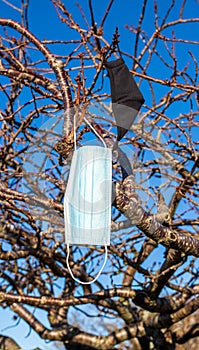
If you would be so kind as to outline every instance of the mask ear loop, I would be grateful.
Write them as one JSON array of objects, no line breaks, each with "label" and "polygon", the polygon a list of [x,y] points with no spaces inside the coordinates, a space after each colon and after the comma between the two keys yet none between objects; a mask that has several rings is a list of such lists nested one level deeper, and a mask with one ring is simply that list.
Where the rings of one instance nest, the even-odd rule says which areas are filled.
[{"label": "mask ear loop", "polygon": [[84,119],[89,126],[90,128],[96,135],[101,141],[103,144],[106,149],[107,147],[107,146],[104,140],[100,134],[99,134],[88,120],[85,116]]},{"label": "mask ear loop", "polygon": [[74,131],[73,130],[74,134],[74,149],[76,152],[76,115],[77,111],[74,115],[74,122],[73,129]]},{"label": "mask ear loop", "polygon": [[[98,273],[94,279],[90,281],[86,282],[80,280],[75,277],[70,267],[69,263],[70,247],[68,242],[67,245],[67,253],[66,262],[67,268],[71,276],[76,282],[80,284],[87,285],[94,283],[99,277],[106,264],[107,260],[108,252],[107,245],[105,245],[105,256],[104,261]],[[84,117],[84,118],[86,122],[101,141],[105,147],[106,148],[108,147],[102,137],[98,133],[89,121]],[[76,152],[76,113],[74,116],[74,149]]]},{"label": "mask ear loop", "polygon": [[[90,128],[101,141],[103,144],[106,149],[107,147],[107,146],[104,140],[100,134],[99,134],[88,120],[85,116],[84,119],[89,126]],[[74,149],[76,152],[76,114],[74,114]]]},{"label": "mask ear loop", "polygon": [[69,265],[69,259],[70,251],[69,244],[67,244],[67,255],[66,262],[68,270],[69,271],[72,278],[77,282],[84,285],[88,285],[93,283],[97,280],[105,266],[107,261],[108,250],[106,244],[105,247],[105,256],[104,261],[96,277],[92,280],[88,282],[84,282],[76,278],[75,277]]}]

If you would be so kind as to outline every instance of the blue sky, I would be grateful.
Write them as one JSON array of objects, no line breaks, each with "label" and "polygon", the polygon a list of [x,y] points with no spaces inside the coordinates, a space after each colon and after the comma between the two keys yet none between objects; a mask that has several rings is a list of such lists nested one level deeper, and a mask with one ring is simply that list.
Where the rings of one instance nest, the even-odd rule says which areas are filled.
[{"label": "blue sky", "polygon": [[[66,26],[60,22],[50,0],[30,0],[29,15],[29,29],[37,36],[41,39],[60,39],[64,40],[77,39],[78,35],[72,30],[68,30]],[[136,37],[125,26],[126,24],[137,26],[139,18],[142,2],[139,0],[129,1],[131,0],[116,0],[107,19],[104,29],[106,40],[110,41],[117,25],[118,26],[120,35],[120,46],[121,50],[133,54],[133,44]],[[22,320],[17,327],[12,327],[16,324],[12,313],[1,308],[0,311],[0,333],[14,337],[24,350],[30,350],[37,346],[45,350],[50,349],[54,350],[55,346],[51,344],[47,344],[38,337],[33,331],[29,335],[29,328]],[[185,27],[181,25],[175,27],[177,37],[183,39],[190,39],[198,41],[199,26],[195,24],[187,24]],[[154,30],[153,5],[153,1],[149,1],[146,9],[147,14],[144,20],[144,30],[150,35]],[[12,9],[2,0],[0,0],[0,12],[2,17],[9,18],[20,21],[20,15],[16,10]],[[102,1],[93,0],[96,23],[100,23],[108,3],[108,0],[100,0]],[[63,2],[76,19],[82,26],[86,27],[79,10],[76,5],[76,1],[70,0],[64,0]],[[167,70],[161,70],[161,65],[157,58],[149,68],[148,73],[156,77],[167,79]],[[199,4],[194,0],[188,0],[185,9],[184,17],[195,17],[199,12]],[[180,44],[176,47],[182,60],[177,63],[183,66],[190,59],[187,46],[187,51],[182,50],[182,45]],[[182,1],[177,0],[175,8],[169,16],[170,20],[175,20],[178,16],[179,9]],[[167,5],[171,1],[159,1],[160,19],[165,12]],[[90,20],[89,12],[86,0],[78,1]],[[148,83],[142,83],[142,91],[146,99],[150,99],[147,93]],[[191,49],[198,61],[199,55],[198,46],[192,45]],[[60,47],[57,45],[52,48],[56,54],[62,54]],[[179,114],[179,110],[171,108],[171,112],[175,115]],[[9,0],[16,6],[20,6],[20,1]],[[188,111],[188,106],[182,105],[183,111]],[[169,28],[163,32],[166,36],[170,31]],[[162,91],[160,87],[158,95],[162,96]],[[143,63],[147,59],[147,55],[143,59]],[[168,62],[172,59],[167,56]],[[130,62],[127,57],[127,64]],[[160,51],[163,49],[160,45]],[[37,310],[36,315],[40,313]]]}]

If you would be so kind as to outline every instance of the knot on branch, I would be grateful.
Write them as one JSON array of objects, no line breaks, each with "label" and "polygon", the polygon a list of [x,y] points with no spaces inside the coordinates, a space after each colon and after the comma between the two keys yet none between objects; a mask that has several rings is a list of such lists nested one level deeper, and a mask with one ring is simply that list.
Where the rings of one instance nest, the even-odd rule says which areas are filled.
[{"label": "knot on branch", "polygon": [[171,241],[176,241],[177,240],[177,236],[175,232],[173,231],[168,231],[168,234]]}]

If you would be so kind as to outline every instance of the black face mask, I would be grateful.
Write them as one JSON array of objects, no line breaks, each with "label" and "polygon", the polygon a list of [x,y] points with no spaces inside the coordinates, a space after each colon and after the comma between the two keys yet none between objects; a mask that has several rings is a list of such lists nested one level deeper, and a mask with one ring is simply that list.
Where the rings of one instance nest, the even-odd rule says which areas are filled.
[{"label": "black face mask", "polygon": [[105,66],[108,72],[110,80],[111,88],[111,95],[113,106],[113,111],[115,118],[118,132],[117,139],[119,142],[122,138],[127,132],[129,130],[135,119],[139,110],[144,102],[144,99],[135,81],[128,68],[125,64],[123,59],[120,58],[116,60],[109,62],[105,62]]}]

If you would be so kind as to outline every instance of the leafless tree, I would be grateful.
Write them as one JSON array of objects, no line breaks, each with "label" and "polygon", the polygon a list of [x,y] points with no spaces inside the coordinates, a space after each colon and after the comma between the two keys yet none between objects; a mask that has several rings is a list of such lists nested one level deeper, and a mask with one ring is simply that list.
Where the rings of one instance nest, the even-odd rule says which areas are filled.
[{"label": "leafless tree", "polygon": [[[199,18],[190,15],[188,8],[192,2],[198,7],[198,3],[190,0],[162,2],[157,0],[153,2],[145,0],[139,2],[140,16],[125,25],[128,38],[128,51],[123,49],[123,42],[116,24],[111,38],[107,39],[106,29],[114,14],[114,6],[126,6],[133,12],[138,3],[101,1],[104,13],[100,21],[96,22],[96,3],[81,1],[73,14],[64,1],[51,0],[61,25],[71,37],[59,40],[59,31],[55,40],[37,38],[29,28],[31,20],[28,0],[22,0],[20,8],[8,1],[2,0],[0,6],[4,3],[11,7],[17,18],[0,18],[1,37],[0,46],[0,102],[1,147],[0,182],[1,215],[0,232],[1,243],[0,252],[1,265],[0,298],[2,308],[10,308],[17,318],[21,318],[43,339],[60,342],[67,349],[177,349],[196,348],[198,343],[199,327],[198,317],[199,293],[197,258],[199,254],[199,236],[198,182],[199,178],[198,105],[199,96],[197,55],[199,43],[194,37],[194,33],[198,33]],[[92,285],[79,286],[71,277],[66,267],[66,246],[64,242],[63,199],[66,186],[66,180],[74,147],[73,116],[75,111],[88,110],[90,121],[111,148],[115,141],[115,123],[111,110],[109,80],[103,62],[105,56],[114,59],[118,57],[118,43],[122,55],[145,98],[145,102],[132,128],[123,139],[120,146],[127,156],[133,172],[124,177],[119,161],[113,164],[113,180],[115,184],[115,196],[112,207],[112,231],[107,264],[99,280]],[[85,281],[92,279],[101,264],[103,249],[94,247],[87,248],[73,247],[70,264],[75,276]],[[76,127],[78,145],[82,145],[95,136],[80,117]],[[2,349],[19,349],[14,340],[1,335],[0,342]],[[41,309],[50,326],[32,312],[33,308]]]}]

